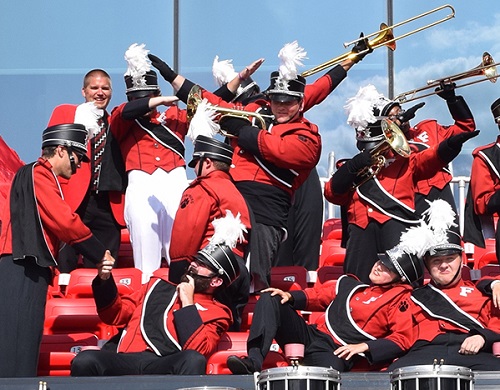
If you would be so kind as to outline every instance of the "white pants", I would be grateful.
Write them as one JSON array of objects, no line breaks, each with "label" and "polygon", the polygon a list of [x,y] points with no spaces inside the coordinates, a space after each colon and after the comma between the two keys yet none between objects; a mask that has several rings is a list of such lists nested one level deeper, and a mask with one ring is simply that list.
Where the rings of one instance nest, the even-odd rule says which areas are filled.
[{"label": "white pants", "polygon": [[151,176],[143,171],[135,170],[128,172],[128,184],[125,196],[125,207],[124,214],[132,245],[135,267],[142,270],[145,275],[150,275],[161,266],[161,258],[164,257],[170,264],[169,249],[173,223],[183,192],[188,184],[185,168],[180,167],[168,172],[158,168]]}]

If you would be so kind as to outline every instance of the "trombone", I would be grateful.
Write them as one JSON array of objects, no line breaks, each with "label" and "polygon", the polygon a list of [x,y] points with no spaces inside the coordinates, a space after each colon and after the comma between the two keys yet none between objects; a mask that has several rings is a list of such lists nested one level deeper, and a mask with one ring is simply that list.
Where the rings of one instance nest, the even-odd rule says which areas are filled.
[{"label": "trombone", "polygon": [[[240,118],[244,118],[249,120],[250,117],[254,117],[260,124],[260,129],[266,130],[266,123],[263,117],[259,114],[255,112],[236,109],[233,109],[222,107],[215,105],[211,105],[215,110],[216,113],[220,115],[218,119],[220,121],[221,117],[230,116]],[[187,116],[187,123],[189,124],[194,116],[199,105],[202,100],[202,93],[201,89],[198,85],[194,85],[191,89],[188,95],[186,106]],[[221,135],[230,138],[234,138],[235,136],[224,131],[225,130],[220,129],[219,131]]]},{"label": "trombone", "polygon": [[440,90],[418,95],[420,92],[439,87],[443,83],[451,83],[471,77],[480,76],[484,76],[484,78],[455,86],[455,89],[485,81],[487,80],[493,83],[495,83],[498,77],[496,66],[500,64],[500,63],[495,63],[492,56],[488,52],[484,52],[482,56],[482,62],[477,66],[468,71],[445,77],[440,79],[427,81],[427,85],[423,87],[408,91],[400,94],[394,98],[394,101],[398,101],[400,103],[404,103],[433,95],[439,93]]},{"label": "trombone", "polygon": [[[378,31],[352,41],[344,43],[344,47],[346,48],[351,45],[355,44],[361,40],[367,39],[371,37],[376,37],[367,42],[368,49],[359,53],[351,51],[343,54],[313,68],[302,73],[300,76],[307,77],[332,66],[339,63],[348,58],[353,58],[358,55],[383,46],[387,46],[393,52],[396,48],[396,41],[424,30],[451,19],[455,16],[455,10],[451,5],[446,4],[398,23],[388,26],[382,22]],[[408,32],[399,36],[395,37],[393,33],[393,29],[400,26],[440,11],[446,8],[450,9],[451,12],[443,18]]]}]

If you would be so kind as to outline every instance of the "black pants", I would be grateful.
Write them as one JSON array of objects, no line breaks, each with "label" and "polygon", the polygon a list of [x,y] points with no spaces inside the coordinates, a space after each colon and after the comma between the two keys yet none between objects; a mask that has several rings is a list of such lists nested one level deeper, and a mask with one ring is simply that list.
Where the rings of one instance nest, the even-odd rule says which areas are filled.
[{"label": "black pants", "polygon": [[252,229],[250,247],[250,269],[251,277],[253,281],[255,290],[256,291],[269,287],[271,270],[277,260],[278,251],[284,235],[284,230],[280,228],[260,223],[256,223],[252,225]]},{"label": "black pants", "polygon": [[48,286],[52,279],[51,269],[38,266],[33,259],[13,261],[11,254],[0,257],[0,377],[37,377],[37,367],[45,316],[45,308]]},{"label": "black pants", "polygon": [[79,353],[73,360],[71,364],[71,376],[109,376],[132,375],[204,375],[206,372],[206,360],[204,356],[198,352],[193,350],[186,350],[177,352],[167,356],[159,357],[154,353],[149,351],[134,353],[118,353],[110,351],[87,350]]},{"label": "black pants", "polygon": [[378,253],[382,253],[386,250],[391,249],[399,243],[401,234],[408,226],[402,222],[395,220],[389,220],[383,224],[373,221],[369,223],[365,229],[363,229],[353,224],[349,224],[348,229],[349,237],[346,248],[346,256],[344,260],[344,273],[354,274],[364,283],[370,283],[369,276],[372,267],[378,260]]},{"label": "black pants", "polygon": [[417,341],[407,354],[397,360],[389,366],[388,371],[403,367],[418,365],[432,365],[435,359],[439,360],[444,359],[444,364],[467,367],[476,371],[500,371],[500,359],[495,357],[491,351],[482,351],[473,355],[467,355],[459,354],[458,352],[462,343],[469,335],[465,334],[448,333],[436,337],[432,342],[422,341]]},{"label": "black pants", "polygon": [[280,246],[276,266],[289,266],[294,265],[303,266],[308,270],[314,271],[318,268],[323,221],[323,197],[320,180],[316,169],[313,169],[306,180],[297,190],[294,195],[293,203],[289,213],[287,224],[288,237]]},{"label": "black pants", "polygon": [[288,304],[280,304],[281,297],[277,296],[271,297],[270,293],[265,293],[258,299],[255,309],[247,343],[249,357],[260,367],[274,339],[275,339],[283,350],[287,343],[299,343],[305,345],[303,364],[308,366],[331,367],[339,371],[349,371],[352,367],[354,361],[343,360],[332,354],[338,347],[330,336],[318,330],[315,325],[308,325],[302,317]]},{"label": "black pants", "polygon": [[[118,260],[118,254],[121,236],[121,228],[115,220],[110,206],[108,192],[104,191],[97,194],[93,192],[88,194],[80,206],[77,211],[84,223],[107,249],[109,249],[114,258]],[[78,258],[79,254],[70,245],[65,245],[58,255],[59,270],[64,273],[68,273],[77,268]],[[95,264],[84,257],[84,267],[89,268],[95,268]],[[120,264],[117,261],[116,266]]]}]

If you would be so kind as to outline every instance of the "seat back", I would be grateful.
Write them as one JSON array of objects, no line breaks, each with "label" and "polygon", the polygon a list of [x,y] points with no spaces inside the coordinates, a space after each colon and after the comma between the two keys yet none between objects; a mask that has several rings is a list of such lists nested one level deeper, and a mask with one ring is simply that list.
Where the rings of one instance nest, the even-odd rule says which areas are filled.
[{"label": "seat back", "polygon": [[[92,282],[97,274],[97,269],[81,268],[77,268],[70,273],[70,279],[66,289],[66,297],[71,298],[89,298],[93,297],[92,286]],[[118,293],[121,295],[126,295],[130,294],[138,289],[142,286],[142,271],[134,267],[130,268],[117,268],[113,269],[112,274],[118,289]]]},{"label": "seat back", "polygon": [[280,266],[276,267],[271,267],[271,281],[270,283],[271,287],[279,288],[284,291],[303,289],[307,287],[307,271],[305,267],[301,266]]}]

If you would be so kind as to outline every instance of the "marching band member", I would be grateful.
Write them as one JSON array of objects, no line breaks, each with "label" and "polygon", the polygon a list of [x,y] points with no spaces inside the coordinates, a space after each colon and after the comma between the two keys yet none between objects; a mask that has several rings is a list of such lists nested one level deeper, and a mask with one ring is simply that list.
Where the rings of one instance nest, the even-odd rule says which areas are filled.
[{"label": "marching band member", "polygon": [[[266,129],[261,128],[256,120],[254,126],[247,119],[230,117],[221,121],[221,128],[233,136],[231,142],[234,149],[233,168],[231,172],[237,186],[249,204],[257,222],[251,226],[256,239],[252,239],[250,253],[250,267],[254,289],[259,290],[269,286],[270,270],[275,263],[280,244],[286,237],[286,223],[293,195],[319,161],[321,150],[321,141],[317,126],[308,121],[304,116],[304,112],[325,99],[346,75],[346,69],[340,65],[335,67],[306,91],[306,79],[297,73],[297,67],[305,56],[304,50],[298,46],[297,41],[286,45],[280,52],[280,70],[271,73],[269,88],[265,92],[266,98],[253,101],[244,107],[225,102],[204,90],[203,94],[211,103],[228,108],[242,108],[246,111],[262,114],[268,119]],[[192,85],[179,75],[172,84],[181,100],[186,101]],[[366,40],[361,39],[352,57],[345,60],[345,66],[349,68],[364,57],[371,50],[366,50]],[[242,80],[248,76],[246,72],[240,72]]]},{"label": "marching band member", "polygon": [[2,233],[0,237],[0,309],[2,313],[0,320],[0,377],[36,377],[37,367],[44,324],[46,299],[49,285],[53,279],[52,268],[57,266],[59,249],[63,243],[70,245],[96,264],[104,260],[115,262],[110,253],[66,202],[61,191],[60,179],[67,180],[75,173],[82,162],[89,161],[87,154],[87,130],[83,124],[59,123],[45,129],[42,135],[42,154],[36,162],[21,167],[14,177],[2,220]]},{"label": "marching band member", "polygon": [[[347,216],[347,227],[342,234],[347,235],[346,246],[346,256],[344,262],[344,272],[356,275],[364,282],[368,282],[368,277],[376,255],[396,245],[401,232],[408,227],[418,223],[419,217],[415,210],[415,195],[417,182],[431,177],[459,154],[464,142],[477,135],[478,131],[458,134],[419,153],[411,153],[405,158],[388,148],[381,152],[385,160],[379,165],[380,169],[373,177],[368,174],[374,163],[373,151],[378,149],[385,138],[381,125],[380,110],[388,104],[387,99],[377,92],[374,86],[370,85],[360,89],[357,95],[348,101],[346,108],[348,115],[348,123],[356,128],[357,147],[361,152],[343,164],[333,175],[325,187],[325,196],[327,200],[345,208]],[[357,175],[362,171],[366,173],[364,178]]]},{"label": "marching band member", "polygon": [[[500,136],[497,136],[497,140],[493,143],[476,148],[472,153],[473,159],[470,177],[470,183],[467,197],[465,213],[464,234],[464,241],[473,243],[478,246],[485,247],[485,243],[484,239],[492,237],[494,231],[496,258],[500,260],[500,231],[497,226],[494,226],[494,216],[498,216],[500,209]],[[500,131],[500,99],[496,99],[491,106],[491,110],[495,121]]]},{"label": "marching band member", "polygon": [[[274,338],[283,350],[285,345],[291,343],[305,344],[304,355],[301,364],[310,366],[331,367],[341,372],[350,370],[358,359],[365,358],[371,364],[387,364],[410,348],[413,334],[413,326],[410,307],[411,285],[417,285],[423,277],[423,266],[418,255],[402,245],[378,255],[370,273],[370,284],[364,284],[352,275],[343,275],[336,281],[328,281],[300,291],[285,292],[275,288],[269,288],[263,291],[256,305],[247,343],[248,357],[229,356],[227,360],[228,367],[233,374],[251,374],[262,369],[262,365]],[[320,317],[317,324],[309,324],[298,314],[296,310],[325,311],[325,316]]]},{"label": "marching band member", "polygon": [[500,312],[494,305],[493,300],[471,281],[462,280],[462,255],[461,236],[449,228],[454,224],[455,214],[450,204],[441,199],[433,202],[424,214],[426,220],[428,233],[421,232],[420,236],[428,237],[428,248],[423,260],[432,280],[423,287],[415,289],[412,293],[412,305],[415,327],[415,342],[408,353],[389,366],[388,371],[405,366],[432,364],[435,359],[444,359],[446,364],[468,367],[473,370],[494,371],[500,370],[500,360],[492,354],[492,344],[500,340]]},{"label": "marching band member", "polygon": [[[473,115],[463,97],[455,95],[455,84],[443,82],[437,89],[437,95],[446,101],[448,109],[455,122],[451,125],[441,125],[434,119],[426,119],[411,127],[409,121],[415,116],[415,112],[426,103],[420,103],[406,110],[402,109],[400,103],[396,101],[392,101],[382,108],[380,115],[388,117],[403,131],[413,150],[417,152],[438,144],[451,136],[465,132],[473,132],[476,127]],[[444,167],[433,176],[427,179],[419,180],[416,185],[415,208],[418,215],[422,215],[428,206],[427,200],[444,199],[456,210],[455,200],[450,185],[452,175],[448,167]],[[459,233],[457,216],[456,232]]]}]

